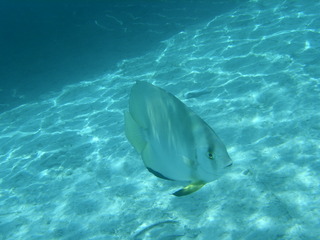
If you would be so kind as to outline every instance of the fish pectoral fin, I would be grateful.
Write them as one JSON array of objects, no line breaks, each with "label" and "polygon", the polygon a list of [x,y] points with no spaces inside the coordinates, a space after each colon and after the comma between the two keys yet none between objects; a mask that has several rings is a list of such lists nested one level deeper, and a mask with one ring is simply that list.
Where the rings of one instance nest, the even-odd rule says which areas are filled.
[{"label": "fish pectoral fin", "polygon": [[132,117],[130,113],[127,110],[125,113],[125,132],[126,136],[129,141],[134,147],[137,151],[139,153],[141,153],[145,147],[146,145],[146,140],[145,140],[140,127],[139,126]]},{"label": "fish pectoral fin", "polygon": [[207,182],[200,181],[196,181],[198,182],[194,182],[179,190],[173,193],[173,195],[178,196],[178,197],[188,195],[198,190],[203,187],[206,183]]}]

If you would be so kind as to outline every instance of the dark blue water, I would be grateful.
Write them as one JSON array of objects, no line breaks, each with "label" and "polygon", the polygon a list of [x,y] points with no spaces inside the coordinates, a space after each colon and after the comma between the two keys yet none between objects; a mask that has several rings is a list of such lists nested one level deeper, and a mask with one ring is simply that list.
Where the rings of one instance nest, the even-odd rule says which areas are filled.
[{"label": "dark blue water", "polygon": [[1,92],[0,99],[0,111],[2,112],[23,103],[37,100],[41,94],[59,90],[65,85],[95,78],[115,68],[117,63],[123,59],[139,56],[158,46],[160,41],[164,40],[190,26],[202,22],[236,7],[236,1],[221,2],[217,1],[193,1],[189,0],[183,1],[150,1],[146,0],[132,1],[100,1],[96,0],[64,1],[24,1],[20,0],[8,1],[1,0],[0,5],[0,85]]}]

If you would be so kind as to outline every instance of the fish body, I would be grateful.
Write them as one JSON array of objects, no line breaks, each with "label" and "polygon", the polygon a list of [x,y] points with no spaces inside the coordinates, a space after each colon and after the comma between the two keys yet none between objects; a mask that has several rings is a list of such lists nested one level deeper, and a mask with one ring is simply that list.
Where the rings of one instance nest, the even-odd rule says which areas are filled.
[{"label": "fish body", "polygon": [[125,112],[125,130],[126,136],[129,141],[141,156],[144,163],[147,169],[156,176],[165,179],[179,181],[187,181],[191,184],[173,194],[177,196],[183,196],[196,191],[206,184],[218,178],[232,162],[223,143],[209,125],[178,99],[173,95],[158,87],[146,82],[137,81],[137,83],[132,87],[129,100],[129,111]]}]

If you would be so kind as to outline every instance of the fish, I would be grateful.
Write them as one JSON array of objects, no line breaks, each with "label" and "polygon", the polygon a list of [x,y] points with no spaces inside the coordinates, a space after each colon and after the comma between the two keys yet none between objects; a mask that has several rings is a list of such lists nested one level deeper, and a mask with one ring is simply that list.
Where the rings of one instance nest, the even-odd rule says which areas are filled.
[{"label": "fish", "polygon": [[129,98],[129,108],[124,112],[125,130],[126,138],[140,155],[147,170],[159,178],[176,181],[189,183],[185,186],[172,194],[177,197],[188,195],[195,192],[201,188],[206,184],[215,180],[227,171],[227,168],[232,165],[232,161],[223,143],[211,127],[202,119],[175,96],[161,88],[144,81],[138,81],[132,86]]}]

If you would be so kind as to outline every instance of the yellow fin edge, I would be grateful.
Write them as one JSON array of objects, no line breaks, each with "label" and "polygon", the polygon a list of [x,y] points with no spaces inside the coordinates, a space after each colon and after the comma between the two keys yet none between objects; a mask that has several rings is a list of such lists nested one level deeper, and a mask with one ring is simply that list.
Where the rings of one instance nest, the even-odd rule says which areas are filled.
[{"label": "yellow fin edge", "polygon": [[196,181],[198,182],[194,182],[179,190],[173,193],[173,195],[178,197],[188,195],[195,192],[196,191],[197,191],[205,185],[206,183],[202,181]]}]

